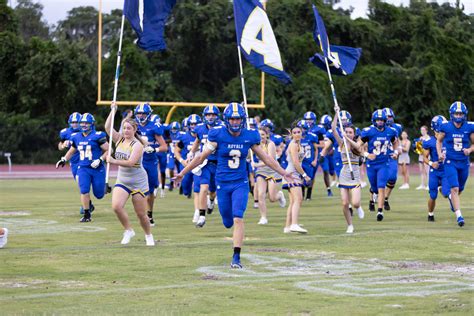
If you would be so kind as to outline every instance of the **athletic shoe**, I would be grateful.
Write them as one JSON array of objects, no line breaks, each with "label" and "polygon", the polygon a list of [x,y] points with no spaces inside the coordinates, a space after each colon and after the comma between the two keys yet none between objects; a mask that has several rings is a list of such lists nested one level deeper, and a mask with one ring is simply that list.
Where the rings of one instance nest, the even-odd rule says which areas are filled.
[{"label": "athletic shoe", "polygon": [[253,204],[253,208],[256,209],[260,208],[259,207],[259,203],[258,202],[254,202]]},{"label": "athletic shoe", "polygon": [[360,182],[361,188],[365,188],[367,186],[367,182],[363,181]]},{"label": "athletic shoe", "polygon": [[241,263],[240,260],[240,256],[236,254],[234,254],[232,260],[230,267],[233,269],[241,269],[243,268]]},{"label": "athletic shoe", "polygon": [[153,212],[149,211],[147,213],[148,219],[149,217],[150,226],[153,227],[155,226],[155,222],[153,218],[152,213]]},{"label": "athletic shoe", "polygon": [[377,217],[377,221],[382,221],[384,217],[382,212],[378,212]]},{"label": "athletic shoe", "polygon": [[155,246],[155,242],[152,234],[148,235],[145,235],[146,245],[147,246]]},{"label": "athletic shoe", "polygon": [[280,197],[278,201],[279,201],[279,205],[282,209],[283,208],[285,207],[287,203],[284,193],[282,191],[278,191],[280,192],[278,193],[280,196]]},{"label": "athletic shoe", "polygon": [[198,221],[197,221],[195,226],[201,228],[205,225],[206,221],[206,217],[204,216],[199,216]]},{"label": "athletic shoe", "polygon": [[457,222],[459,227],[463,227],[465,224],[464,218],[461,216],[460,216],[457,218]]},{"label": "athletic shoe", "polygon": [[425,189],[425,186],[424,185],[420,185],[415,189],[417,190],[421,190]]},{"label": "athletic shoe", "polygon": [[164,198],[166,196],[165,191],[163,188],[160,188],[160,198]]},{"label": "athletic shoe", "polygon": [[332,197],[333,195],[332,191],[330,189],[328,190],[327,191],[327,195],[328,197]]},{"label": "athletic shoe", "polygon": [[258,223],[258,225],[264,225],[268,224],[268,219],[263,217],[261,217]]},{"label": "athletic shoe", "polygon": [[390,209],[390,205],[387,199],[386,201],[385,199],[384,204],[384,210],[389,211],[390,211],[391,207]]},{"label": "athletic shoe", "polygon": [[4,232],[4,234],[0,236],[0,248],[2,248],[6,246],[8,239],[8,230],[7,228],[3,228]]},{"label": "athletic shoe", "polygon": [[213,201],[212,202],[208,196],[207,201],[207,214],[212,214],[212,213],[214,209],[215,204],[215,200]]},{"label": "athletic shoe", "polygon": [[86,211],[85,209],[83,217],[80,220],[80,222],[91,222],[91,216],[90,211]]},{"label": "athletic shoe", "polygon": [[135,235],[135,233],[132,228],[132,230],[125,230],[123,234],[123,239],[122,237],[121,244],[123,245],[128,244]]},{"label": "athletic shoe", "polygon": [[193,219],[192,221],[193,223],[197,223],[199,219],[200,214],[199,209],[196,209],[194,213]]},{"label": "athletic shoe", "polygon": [[430,222],[434,222],[435,220],[435,219],[434,215],[428,215],[428,221]]},{"label": "athletic shoe", "polygon": [[400,190],[404,190],[409,189],[409,184],[407,183],[402,184],[399,188]]},{"label": "athletic shoe", "polygon": [[291,232],[290,227],[284,227],[283,233],[285,233],[286,234]]},{"label": "athletic shoe", "polygon": [[365,217],[364,209],[363,211],[362,207],[360,207],[357,209],[358,215],[358,216],[361,220],[362,219]]},{"label": "athletic shoe", "polygon": [[291,232],[295,232],[302,233],[304,234],[308,232],[308,231],[297,224],[292,224],[289,228]]},{"label": "athletic shoe", "polygon": [[375,204],[373,200],[370,200],[369,203],[369,210],[370,212],[374,212],[375,210]]},{"label": "athletic shoe", "polygon": [[350,234],[354,232],[354,228],[353,225],[349,225],[347,228],[346,233],[349,233]]}]

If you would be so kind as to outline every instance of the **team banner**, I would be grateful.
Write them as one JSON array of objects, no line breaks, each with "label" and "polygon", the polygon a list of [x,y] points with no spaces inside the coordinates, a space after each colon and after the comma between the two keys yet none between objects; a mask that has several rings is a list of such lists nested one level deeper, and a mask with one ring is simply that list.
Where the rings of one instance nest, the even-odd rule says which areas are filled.
[{"label": "team banner", "polygon": [[[347,75],[352,74],[356,67],[360,58],[362,50],[361,48],[355,48],[351,47],[343,46],[330,45],[330,50],[332,58],[329,61],[329,67],[332,74],[343,76]],[[325,57],[318,53],[309,59],[312,63],[323,70],[327,70],[326,69]]]},{"label": "team banner", "polygon": [[313,37],[316,43],[321,49],[323,55],[317,53],[309,60],[314,64],[321,69],[326,70],[325,58],[328,58],[329,67],[332,74],[339,75],[347,75],[353,73],[361,55],[362,49],[344,46],[330,45],[324,23],[314,3],[312,6],[315,19],[315,25],[313,31]]},{"label": "team banner", "polygon": [[256,68],[270,75],[274,76],[279,80],[285,84],[291,83],[291,78],[283,69],[280,52],[278,46],[274,33],[267,15],[261,3],[257,0],[234,0],[234,14],[236,29],[237,41],[245,58]]},{"label": "team banner", "polygon": [[125,0],[124,5],[124,13],[138,37],[137,45],[141,48],[148,51],[159,51],[166,50],[166,43],[164,37],[164,33],[165,23],[175,4],[176,4],[176,0]]}]

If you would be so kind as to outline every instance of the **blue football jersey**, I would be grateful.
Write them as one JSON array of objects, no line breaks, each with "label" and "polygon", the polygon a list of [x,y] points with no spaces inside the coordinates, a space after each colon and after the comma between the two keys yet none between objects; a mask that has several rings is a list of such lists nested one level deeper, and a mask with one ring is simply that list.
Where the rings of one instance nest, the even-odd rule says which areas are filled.
[{"label": "blue football jersey", "polygon": [[[430,150],[430,160],[434,162],[438,162],[439,161],[439,157],[437,151],[436,145],[437,141],[436,137],[432,136],[430,136],[430,138],[426,140],[423,141],[422,144],[423,149]],[[445,169],[444,168],[443,163],[440,162],[437,170],[441,171]],[[443,147],[442,151],[445,151],[445,148]]]},{"label": "blue football jersey", "polygon": [[[333,156],[336,161],[338,161],[342,159],[341,156],[341,152],[338,144],[337,141],[334,136],[333,131],[334,130],[330,129],[326,132],[325,136],[325,140],[329,140],[332,142],[333,150]],[[342,137],[342,135],[338,127],[337,129],[336,129],[339,134],[340,137]]]},{"label": "blue football jersey", "polygon": [[[400,138],[402,133],[403,129],[402,125],[397,123],[392,123],[394,124],[388,125],[392,128],[397,132],[397,137]],[[393,145],[391,142],[388,149],[388,153],[391,154],[392,154],[394,150]]]},{"label": "blue football jersey", "polygon": [[176,146],[180,140],[181,137],[185,134],[187,133],[180,131],[176,133],[170,133],[170,142],[168,146],[168,153],[174,156]]},{"label": "blue football jersey", "polygon": [[[154,148],[158,148],[159,144],[156,142],[155,135],[159,136],[163,136],[163,127],[160,123],[156,123],[149,121],[144,125],[138,124],[138,134],[145,138],[150,144]],[[153,162],[157,160],[157,157],[155,153],[149,153],[143,152],[143,162]]]},{"label": "blue football jersey", "polygon": [[83,133],[77,133],[72,136],[73,147],[78,151],[79,155],[79,166],[85,166],[89,167],[93,160],[99,159],[103,155],[102,149],[99,147],[108,141],[105,132],[95,131],[94,130],[87,134],[85,137]]},{"label": "blue football jersey", "polygon": [[213,128],[209,132],[208,141],[217,143],[217,148],[215,151],[217,158],[217,163],[216,182],[227,182],[239,180],[244,180],[248,178],[247,171],[247,164],[246,160],[249,150],[253,145],[260,144],[260,136],[257,130],[249,129],[243,129],[239,136],[232,136],[228,130],[223,126]]},{"label": "blue football jersey", "polygon": [[310,132],[316,135],[319,141],[324,140],[324,138],[326,134],[327,131],[326,130],[324,127],[318,125],[314,125],[311,129]]},{"label": "blue football jersey", "polygon": [[[65,128],[60,131],[60,138],[61,142],[63,142],[67,140],[71,141],[74,134],[79,133],[74,131],[73,130],[73,129],[69,127],[67,128]],[[79,152],[75,152],[77,153],[74,153],[70,160],[71,165],[72,164],[76,164],[78,163],[80,158],[79,156]],[[71,147],[67,147],[68,149]]]},{"label": "blue football jersey", "polygon": [[[209,131],[217,127],[224,126],[222,123],[220,123],[214,127],[208,128],[207,124],[203,123],[199,123],[195,128],[194,131],[194,135],[199,139],[201,143],[201,147],[200,150],[202,151],[203,146],[204,146],[208,139],[208,137]],[[214,152],[213,154],[209,155],[207,159],[211,161],[215,161],[217,160],[217,156]]]},{"label": "blue football jersey", "polygon": [[192,135],[193,134],[189,131],[182,134],[180,134],[179,140],[177,144],[178,147],[181,148],[181,156],[185,159],[186,159],[188,154],[191,150],[196,137]]},{"label": "blue football jersey", "polygon": [[470,137],[473,132],[474,134],[474,122],[464,122],[460,128],[456,128],[453,122],[449,121],[441,125],[440,132],[443,132],[445,135],[443,145],[446,149],[446,159],[460,161],[468,160],[470,158],[464,154],[463,149],[469,148],[471,144]]},{"label": "blue football jersey", "polygon": [[318,137],[314,134],[310,132],[311,133],[307,133],[305,137],[301,140],[301,145],[304,150],[304,155],[303,163],[305,163],[310,164],[313,160],[314,162],[315,155],[315,151],[314,144],[319,144],[319,142]]},{"label": "blue football jersey", "polygon": [[389,158],[389,148],[391,143],[397,138],[397,134],[396,130],[390,127],[385,127],[382,131],[373,126],[371,126],[363,129],[361,133],[361,137],[364,142],[368,144],[368,152],[376,155],[376,158],[373,160],[369,160],[371,164],[386,163]]}]

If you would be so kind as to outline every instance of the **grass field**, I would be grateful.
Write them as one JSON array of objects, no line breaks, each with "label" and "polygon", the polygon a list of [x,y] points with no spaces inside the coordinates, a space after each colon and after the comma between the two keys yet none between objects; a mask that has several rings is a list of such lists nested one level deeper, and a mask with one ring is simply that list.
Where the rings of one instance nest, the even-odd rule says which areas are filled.
[{"label": "grass field", "polygon": [[[120,246],[122,230],[110,207],[110,195],[97,202],[92,223],[79,223],[78,193],[73,180],[0,180],[0,227],[9,227],[10,233],[8,246],[0,251],[0,314],[219,314],[234,315],[261,314],[362,315],[385,314],[405,315],[444,314],[472,315],[474,303],[474,214],[474,186],[471,178],[463,198],[463,211],[467,226],[459,229],[445,199],[439,199],[435,223],[427,222],[426,205],[427,193],[414,190],[395,191],[392,198],[392,211],[386,212],[384,222],[377,222],[374,214],[367,211],[365,220],[354,219],[355,233],[347,236],[338,196],[326,198],[319,180],[313,201],[304,203],[301,221],[310,233],[306,235],[284,235],[282,231],[286,211],[274,205],[270,206],[269,225],[263,227],[256,224],[259,217],[257,209],[248,208],[246,215],[246,240],[243,251],[244,269],[239,271],[228,269],[232,253],[231,231],[224,228],[217,213],[211,215],[204,229],[196,229],[191,222],[193,210],[192,202],[172,192],[156,203],[158,225],[153,229],[157,247],[145,247],[144,236],[130,207],[129,212],[137,235],[128,246]],[[417,185],[418,179],[413,177],[412,188]]]}]

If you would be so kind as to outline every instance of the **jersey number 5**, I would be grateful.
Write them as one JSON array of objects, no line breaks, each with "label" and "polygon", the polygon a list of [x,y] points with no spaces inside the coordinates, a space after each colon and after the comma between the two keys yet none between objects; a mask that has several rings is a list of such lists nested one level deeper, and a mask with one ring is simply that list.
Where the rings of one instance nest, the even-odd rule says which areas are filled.
[{"label": "jersey number 5", "polygon": [[453,138],[453,145],[454,151],[462,151],[463,147],[462,138]]},{"label": "jersey number 5", "polygon": [[230,169],[236,169],[239,167],[240,163],[241,152],[238,150],[234,150],[236,149],[229,151],[229,156],[233,158],[227,162]]}]

